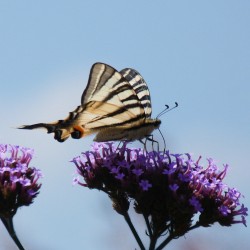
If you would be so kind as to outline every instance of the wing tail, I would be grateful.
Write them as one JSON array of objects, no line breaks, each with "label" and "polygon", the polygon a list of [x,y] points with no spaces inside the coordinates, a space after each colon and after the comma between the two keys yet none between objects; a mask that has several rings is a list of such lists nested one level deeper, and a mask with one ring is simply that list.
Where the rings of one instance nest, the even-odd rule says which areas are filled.
[{"label": "wing tail", "polygon": [[41,123],[36,123],[38,124],[27,125],[23,125],[17,128],[20,129],[26,129],[30,130],[42,128],[42,129],[46,129],[47,131],[47,133],[51,133],[55,131],[55,127],[57,126],[51,124]]},{"label": "wing tail", "polygon": [[72,136],[72,132],[71,132],[67,129],[62,127],[61,124],[64,124],[60,121],[57,121],[59,122],[52,124],[54,123],[40,123],[29,125],[24,125],[19,127],[19,129],[26,129],[30,130],[37,129],[46,129],[47,131],[47,133],[54,133],[54,138],[58,141],[60,142],[64,142],[71,134]]},{"label": "wing tail", "polygon": [[40,123],[29,125],[24,125],[19,127],[19,129],[26,129],[30,130],[37,129],[46,129],[47,133],[54,133],[54,139],[60,142],[63,142],[69,138],[70,136],[75,139],[80,139],[80,138],[88,135],[92,133],[88,130],[90,129],[85,129],[83,124],[85,124],[84,122],[80,123],[76,122],[77,117],[81,114],[83,110],[83,106],[78,106],[74,111],[70,112],[68,117],[67,118],[63,120],[59,120],[55,122],[49,123]]}]

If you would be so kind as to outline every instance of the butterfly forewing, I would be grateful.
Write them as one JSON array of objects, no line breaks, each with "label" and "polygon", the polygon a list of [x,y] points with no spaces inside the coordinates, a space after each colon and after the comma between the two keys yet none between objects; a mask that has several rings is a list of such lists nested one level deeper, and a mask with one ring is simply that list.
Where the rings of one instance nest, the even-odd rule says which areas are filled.
[{"label": "butterfly forewing", "polygon": [[[91,102],[98,102],[100,106],[106,103],[116,106],[116,110],[112,109],[107,111],[106,117],[110,117],[114,115],[120,115],[120,113],[129,112],[131,116],[135,117],[144,112],[139,99],[134,89],[131,85],[120,73],[110,66],[105,64],[97,63],[92,67],[87,87],[83,94],[82,98],[83,104]],[[96,104],[94,108],[98,108]],[[99,107],[102,109],[104,109],[104,107]],[[102,117],[98,118],[102,120]],[[87,96],[86,98],[85,93]]]},{"label": "butterfly forewing", "polygon": [[[87,86],[82,95],[81,101],[82,105],[91,101],[97,98],[96,94],[103,88],[103,86],[107,84],[108,80],[111,80],[111,82],[117,82],[121,76],[116,74],[116,70],[108,65],[101,63],[95,63],[92,67],[90,73],[88,82]],[[104,98],[105,100],[105,96],[100,100],[96,100],[99,101],[103,101]]]},{"label": "butterfly forewing", "polygon": [[146,83],[142,77],[136,70],[130,68],[126,68],[120,71],[120,72],[123,76],[130,84],[133,88],[140,103],[144,109],[145,115],[147,118],[151,117],[152,110],[151,105],[151,100],[149,91]]}]

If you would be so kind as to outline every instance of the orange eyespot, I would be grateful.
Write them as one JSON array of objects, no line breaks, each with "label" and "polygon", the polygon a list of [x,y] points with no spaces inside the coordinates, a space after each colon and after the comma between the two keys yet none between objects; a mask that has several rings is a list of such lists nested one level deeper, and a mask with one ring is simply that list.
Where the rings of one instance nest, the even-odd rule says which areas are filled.
[{"label": "orange eyespot", "polygon": [[84,130],[82,126],[76,125],[77,126],[73,126],[74,130],[71,134],[71,137],[75,139],[80,139],[84,134]]},{"label": "orange eyespot", "polygon": [[84,130],[82,126],[76,125],[72,127],[74,128],[74,129],[82,133],[83,134],[84,134]]}]

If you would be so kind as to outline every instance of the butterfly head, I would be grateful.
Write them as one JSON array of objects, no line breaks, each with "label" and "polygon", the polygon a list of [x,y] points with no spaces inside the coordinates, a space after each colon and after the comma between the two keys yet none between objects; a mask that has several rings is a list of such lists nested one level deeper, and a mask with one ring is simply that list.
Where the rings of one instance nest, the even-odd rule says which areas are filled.
[{"label": "butterfly head", "polygon": [[155,129],[159,128],[161,124],[161,120],[157,119],[153,119],[154,123],[153,121],[153,124],[155,128]]},{"label": "butterfly head", "polygon": [[152,131],[159,128],[161,124],[161,120],[157,118],[155,119],[147,118],[145,121],[145,126],[148,127],[152,128]]},{"label": "butterfly head", "polygon": [[145,135],[142,137],[146,137],[148,135],[152,134],[152,133],[154,130],[159,128],[161,123],[161,120],[157,119],[158,118],[154,119],[149,118],[145,120],[145,124],[142,126],[141,127],[142,132],[143,130],[142,134]]}]

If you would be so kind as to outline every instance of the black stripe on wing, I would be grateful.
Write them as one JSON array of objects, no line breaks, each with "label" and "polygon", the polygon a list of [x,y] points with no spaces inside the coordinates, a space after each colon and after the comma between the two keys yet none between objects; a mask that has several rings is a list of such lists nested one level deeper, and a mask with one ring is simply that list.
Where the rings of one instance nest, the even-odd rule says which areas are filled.
[{"label": "black stripe on wing", "polygon": [[[127,120],[117,123],[106,125],[104,125],[92,128],[95,130],[98,130],[106,128],[110,128],[115,127],[124,126],[128,124],[131,124],[131,129],[133,129],[134,126],[132,126],[133,123],[138,123],[137,127],[143,127],[144,123],[145,122],[142,122],[143,121],[145,120],[145,115],[143,114],[141,114],[139,115],[128,120]],[[139,123],[140,119],[142,121],[140,122]]]},{"label": "black stripe on wing", "polygon": [[[138,100],[138,97],[132,93],[134,93],[134,92],[133,88],[128,84],[126,80],[122,78],[114,84],[114,87],[119,86],[116,88],[113,88],[109,95],[104,98],[103,102],[106,102],[111,99],[115,96],[122,93],[123,92],[128,91],[131,93],[124,99],[120,99],[121,101],[127,99],[128,96],[130,98],[132,95],[133,97],[132,101],[133,100]],[[121,84],[121,86],[120,86],[117,85]]]}]

